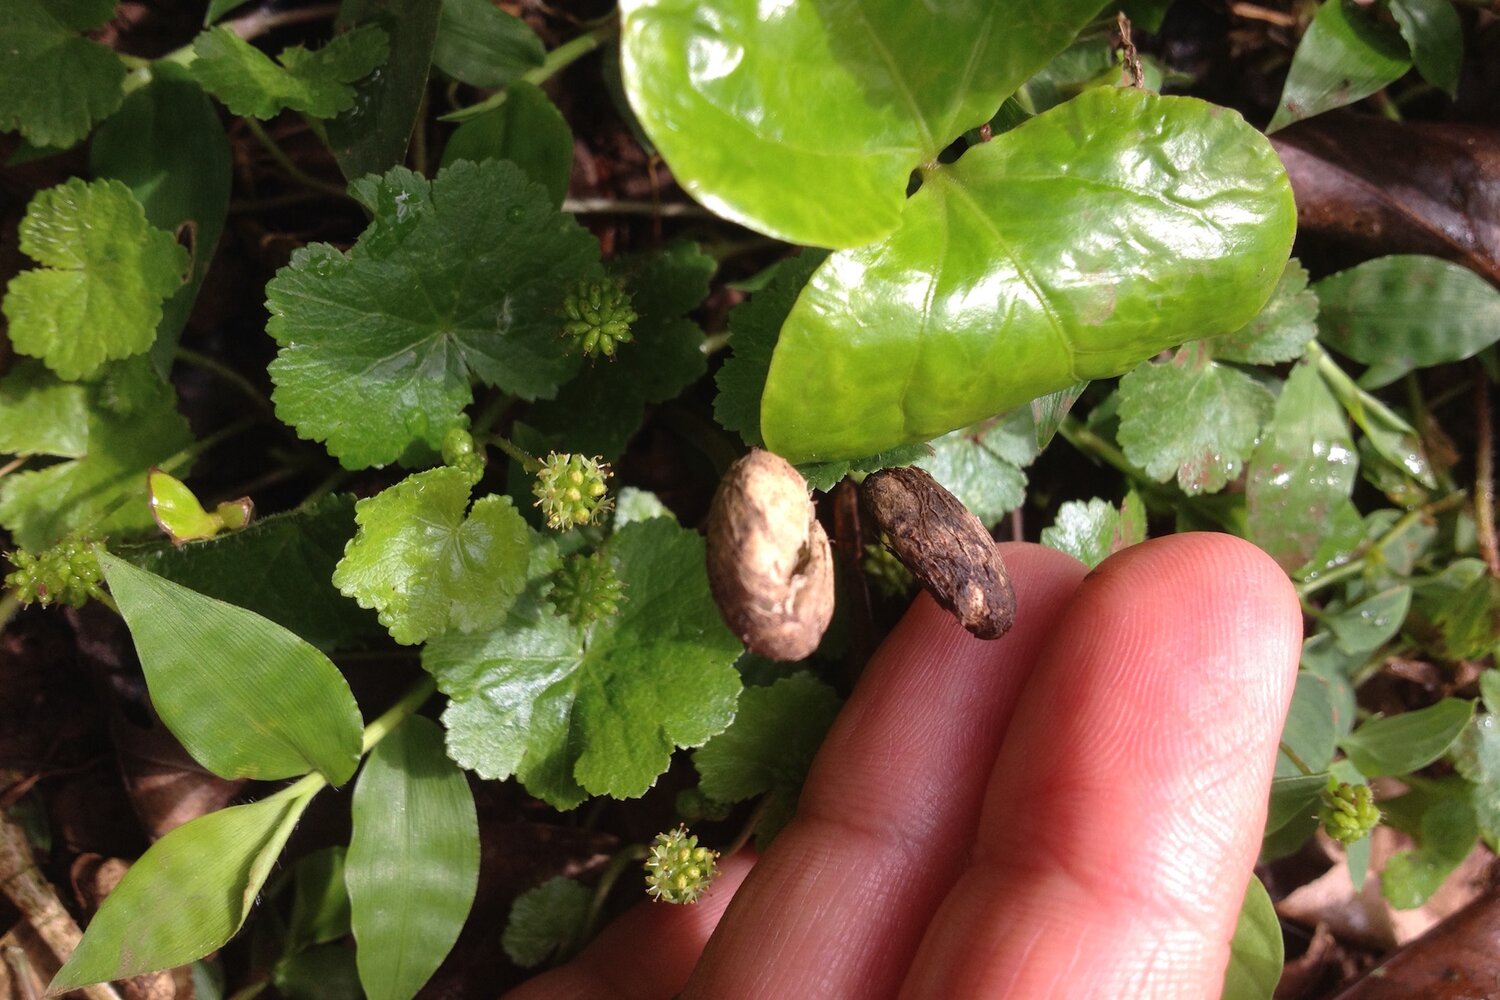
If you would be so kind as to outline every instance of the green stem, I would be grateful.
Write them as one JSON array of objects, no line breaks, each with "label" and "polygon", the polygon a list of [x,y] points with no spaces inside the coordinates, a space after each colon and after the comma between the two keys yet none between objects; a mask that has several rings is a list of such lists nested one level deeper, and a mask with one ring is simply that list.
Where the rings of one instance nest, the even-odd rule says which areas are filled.
[{"label": "green stem", "polygon": [[1333,569],[1310,578],[1296,585],[1295,589],[1300,598],[1306,599],[1309,595],[1362,572],[1367,565],[1368,553],[1373,550],[1383,549],[1419,524],[1435,515],[1462,503],[1465,498],[1464,493],[1455,493],[1408,512],[1380,537],[1365,547],[1362,554]]},{"label": "green stem", "polygon": [[1317,772],[1313,771],[1307,763],[1283,740],[1279,742],[1279,750],[1301,771],[1304,776],[1311,776]]},{"label": "green stem", "polygon": [[424,675],[392,706],[365,727],[362,741],[361,754],[366,754],[402,722],[417,711],[432,695],[436,689],[434,679],[429,675]]},{"label": "green stem", "polygon": [[594,936],[607,899],[614,885],[625,871],[633,864],[639,864],[647,857],[647,849],[641,845],[631,845],[621,850],[612,858],[602,874],[591,899],[589,907],[576,935],[559,954],[559,960],[564,961],[572,957]]},{"label": "green stem", "polygon": [[[549,52],[541,65],[522,75],[519,80],[539,86],[551,77],[601,45],[617,33],[618,27],[616,20],[612,18],[605,23],[572,39]],[[465,107],[441,116],[439,120],[447,122],[462,122],[484,114],[501,106],[508,98],[508,90],[501,90],[478,103]]]},{"label": "green stem", "polygon": [[30,460],[31,455],[22,455],[14,458],[0,467],[0,479],[22,467]]},{"label": "green stem", "polygon": [[350,478],[354,474],[347,470],[340,467],[335,469],[310,491],[299,506],[304,509],[309,507],[333,492],[337,487]]},{"label": "green stem", "polygon": [[119,607],[112,595],[102,591],[98,591],[94,596],[99,602],[117,615],[121,615]]},{"label": "green stem", "polygon": [[12,590],[4,593],[0,598],[0,634],[19,611],[21,607],[21,601],[18,593]]},{"label": "green stem", "polygon": [[754,834],[770,804],[770,795],[766,794],[761,797],[733,841],[725,847],[722,853],[724,857],[729,857],[739,852]]},{"label": "green stem", "polygon": [[513,460],[520,464],[525,471],[534,474],[542,468],[542,462],[520,448],[503,436],[497,434],[487,437],[487,443],[496,447]]},{"label": "green stem", "polygon": [[252,117],[245,117],[240,120],[288,177],[294,181],[304,186],[338,198],[352,200],[346,189],[338,185],[315,178],[305,172],[293,162],[257,120]]},{"label": "green stem", "polygon": [[174,353],[178,360],[209,372],[232,385],[262,410],[268,413],[274,413],[273,405],[249,379],[216,359],[187,347],[179,346]]}]

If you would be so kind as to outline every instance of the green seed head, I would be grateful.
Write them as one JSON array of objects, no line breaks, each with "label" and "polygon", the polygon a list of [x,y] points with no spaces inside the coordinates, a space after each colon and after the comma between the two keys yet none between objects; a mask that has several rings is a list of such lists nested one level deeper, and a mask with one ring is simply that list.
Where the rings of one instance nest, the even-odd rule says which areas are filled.
[{"label": "green seed head", "polygon": [[483,451],[476,449],[474,440],[468,431],[462,428],[452,428],[444,436],[441,452],[444,465],[457,468],[476,482],[483,474],[485,462]]},{"label": "green seed head", "polygon": [[607,464],[597,458],[586,458],[582,455],[553,452],[544,460],[533,487],[533,493],[537,498],[535,505],[540,507],[548,525],[555,530],[565,530],[576,525],[596,523],[612,508],[612,499],[607,496],[606,480],[613,474]]},{"label": "green seed head", "polygon": [[586,356],[593,357],[602,354],[612,358],[618,345],[632,340],[631,324],[639,318],[631,303],[631,296],[617,279],[581,279],[568,293],[563,302],[563,334],[574,341]]},{"label": "green seed head", "polygon": [[72,538],[38,554],[22,550],[11,553],[8,557],[15,569],[4,580],[6,586],[14,589],[22,603],[48,606],[55,603],[81,608],[88,600],[102,595],[102,572],[92,543]]},{"label": "green seed head", "polygon": [[547,599],[556,611],[582,627],[616,615],[623,598],[624,588],[611,563],[599,553],[587,556],[579,554],[572,556],[556,574]]},{"label": "green seed head", "polygon": [[1343,844],[1353,843],[1369,834],[1381,822],[1382,814],[1373,802],[1369,786],[1340,783],[1336,786],[1326,789],[1320,794],[1319,819],[1328,835]]},{"label": "green seed head", "polygon": [[688,834],[685,825],[656,836],[645,864],[647,891],[653,899],[671,903],[692,903],[697,901],[718,875],[716,863],[718,852],[698,846],[697,836]]}]

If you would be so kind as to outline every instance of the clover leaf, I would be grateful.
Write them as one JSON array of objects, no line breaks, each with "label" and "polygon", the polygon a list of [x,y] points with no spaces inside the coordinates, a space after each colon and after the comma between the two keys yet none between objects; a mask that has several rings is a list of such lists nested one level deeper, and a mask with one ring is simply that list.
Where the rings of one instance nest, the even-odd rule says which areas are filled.
[{"label": "clover leaf", "polygon": [[348,254],[322,243],[300,249],[268,285],[269,333],[282,347],[270,367],[277,413],[304,437],[324,442],[331,453],[350,469],[392,463],[414,447],[437,451],[447,430],[464,425],[463,408],[472,401],[473,379],[525,398],[549,397],[578,369],[580,357],[566,352],[559,306],[570,279],[600,275],[597,243],[584,229],[553,207],[546,191],[510,162],[456,163],[429,181],[401,167],[356,183],[351,190],[371,209],[374,219]]},{"label": "clover leaf", "polygon": [[455,628],[466,631],[498,625],[525,583],[528,558],[528,528],[508,497],[485,496],[469,507],[471,477],[456,468],[444,467],[421,472],[355,505],[355,519],[359,529],[333,574],[333,584],[364,607],[375,609],[397,643],[416,644]]},{"label": "clover leaf", "polygon": [[124,63],[105,46],[81,36],[113,17],[115,0],[6,0],[4,14],[0,19],[0,131],[19,130],[26,140],[38,146],[69,147],[86,136],[94,124],[111,114],[123,100]]},{"label": "clover leaf", "polygon": [[451,632],[427,644],[422,661],[451,702],[444,714],[450,757],[487,778],[519,777],[529,792],[562,809],[574,807],[591,793],[633,798],[644,793],[668,766],[674,748],[697,746],[728,727],[741,684],[733,665],[742,647],[722,623],[708,590],[702,539],[665,518],[655,518],[622,527],[603,548],[625,588],[618,615],[584,627],[553,612],[541,595],[544,584],[535,578],[499,629],[468,635]]},{"label": "clover leaf", "polygon": [[43,267],[21,273],[10,281],[3,305],[12,344],[18,352],[39,357],[63,379],[73,380],[93,375],[108,360],[128,357],[148,350],[154,339],[164,300],[181,286],[188,264],[188,253],[167,233],[150,226],[141,205],[123,183],[111,179],[88,183],[77,177],[33,197],[19,230],[20,249]]},{"label": "clover leaf", "polygon": [[215,28],[201,33],[193,44],[195,58],[188,69],[197,81],[235,114],[269,120],[287,107],[324,120],[351,107],[355,99],[353,84],[384,63],[390,49],[385,31],[368,24],[339,35],[315,52],[298,45],[283,50],[276,61],[227,28]]}]

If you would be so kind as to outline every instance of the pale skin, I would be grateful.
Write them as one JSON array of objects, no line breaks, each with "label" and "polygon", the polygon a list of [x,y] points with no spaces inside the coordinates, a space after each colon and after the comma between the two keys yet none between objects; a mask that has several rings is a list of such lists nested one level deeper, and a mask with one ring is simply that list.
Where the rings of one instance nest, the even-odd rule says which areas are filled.
[{"label": "pale skin", "polygon": [[1001,546],[1019,598],[1015,627],[999,641],[976,641],[926,598],[921,598],[873,658],[816,760],[794,820],[759,860],[742,853],[721,863],[722,878],[696,907],[641,904],[612,924],[573,962],[527,982],[509,1000],[782,1000],[786,998],[1218,998],[1233,929],[1259,844],[1279,735],[1292,690],[1301,636],[1299,601],[1283,572],[1258,549],[1227,535],[1187,534],[1150,541],[1112,556],[1092,574],[1068,556],[1027,543]]}]

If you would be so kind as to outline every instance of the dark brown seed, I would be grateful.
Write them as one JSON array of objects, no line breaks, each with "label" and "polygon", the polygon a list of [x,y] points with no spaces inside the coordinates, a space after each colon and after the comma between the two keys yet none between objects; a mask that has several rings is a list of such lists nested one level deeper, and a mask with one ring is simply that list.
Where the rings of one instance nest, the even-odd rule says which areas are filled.
[{"label": "dark brown seed", "polygon": [[804,659],[816,649],[831,618],[834,602],[832,559],[828,538],[816,518],[805,480],[787,461],[769,452],[753,450],[729,468],[714,497],[707,524],[707,564],[712,594],[727,624],[751,651],[772,659],[788,661]]},{"label": "dark brown seed", "polygon": [[1016,602],[1008,574],[989,532],[969,510],[926,472],[916,467],[884,469],[867,477],[860,488],[863,507],[884,533],[889,548],[944,608],[950,610],[967,630],[981,639],[997,639],[1012,627]]}]

